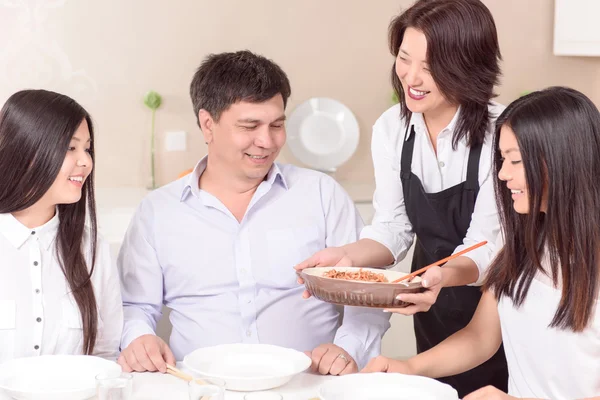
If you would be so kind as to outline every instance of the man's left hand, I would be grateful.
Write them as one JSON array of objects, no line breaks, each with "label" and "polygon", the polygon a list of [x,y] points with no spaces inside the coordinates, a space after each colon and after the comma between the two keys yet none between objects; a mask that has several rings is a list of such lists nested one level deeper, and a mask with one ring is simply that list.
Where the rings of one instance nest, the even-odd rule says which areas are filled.
[{"label": "man's left hand", "polygon": [[480,389],[464,397],[464,400],[516,400],[518,399],[505,393],[492,386],[487,386]]},{"label": "man's left hand", "polygon": [[305,352],[312,360],[311,368],[313,372],[318,372],[323,375],[343,375],[358,372],[358,367],[354,359],[342,348],[333,344],[324,344],[319,346],[310,352]]},{"label": "man's left hand", "polygon": [[412,304],[404,308],[394,308],[386,309],[385,311],[406,315],[413,315],[419,312],[427,312],[436,301],[440,291],[443,287],[443,277],[441,267],[430,267],[422,276],[422,284],[426,289],[424,292],[411,294],[408,293],[397,296],[398,299]]}]

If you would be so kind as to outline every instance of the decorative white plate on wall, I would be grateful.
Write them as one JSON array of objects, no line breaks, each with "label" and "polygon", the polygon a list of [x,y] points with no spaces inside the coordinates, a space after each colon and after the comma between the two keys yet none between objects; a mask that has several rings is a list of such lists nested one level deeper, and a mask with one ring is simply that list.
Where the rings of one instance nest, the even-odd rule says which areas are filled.
[{"label": "decorative white plate on wall", "polygon": [[294,156],[307,165],[312,168],[325,171],[332,171],[350,159],[356,150],[359,142],[359,125],[351,110],[343,104],[330,98],[311,98],[298,106],[291,114],[287,122],[288,144]]}]

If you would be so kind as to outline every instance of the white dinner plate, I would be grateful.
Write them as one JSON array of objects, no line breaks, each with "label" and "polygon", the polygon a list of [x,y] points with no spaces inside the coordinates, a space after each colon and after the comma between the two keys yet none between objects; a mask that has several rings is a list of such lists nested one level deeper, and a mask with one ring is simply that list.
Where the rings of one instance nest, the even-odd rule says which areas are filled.
[{"label": "white dinner plate", "polygon": [[99,357],[76,355],[44,355],[44,356],[20,358],[10,360],[0,364],[0,391],[17,400],[85,400],[95,396],[96,390],[95,376],[101,373],[120,373],[121,367],[116,363]]},{"label": "white dinner plate", "polygon": [[332,171],[350,159],[356,150],[359,142],[359,124],[350,109],[338,101],[327,98],[311,98],[298,106],[290,115],[286,126],[288,137],[288,144],[294,156],[311,168],[327,171]]},{"label": "white dinner plate", "polygon": [[402,400],[458,400],[458,393],[450,386],[429,378],[392,373],[358,373],[345,375],[327,382],[320,387],[319,396],[321,400]]},{"label": "white dinner plate", "polygon": [[207,377],[217,378],[225,381],[226,389],[236,391],[252,391],[265,390],[281,386],[289,382],[292,378],[308,369],[311,364],[311,359],[303,353],[295,350],[272,345],[258,344],[227,344],[198,349],[184,357],[183,363],[186,368],[197,374]]}]

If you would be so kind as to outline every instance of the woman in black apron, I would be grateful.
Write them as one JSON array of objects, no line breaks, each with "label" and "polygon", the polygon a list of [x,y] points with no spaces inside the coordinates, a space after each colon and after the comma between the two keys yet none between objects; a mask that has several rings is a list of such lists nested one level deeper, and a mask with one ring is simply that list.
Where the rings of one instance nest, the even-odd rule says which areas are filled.
[{"label": "woman in black apron", "polygon": [[[494,86],[498,81],[500,53],[494,21],[488,9],[478,0],[420,0],[393,21],[389,29],[390,50],[396,57],[391,80],[401,103],[384,113],[373,126],[372,150],[377,189],[374,198],[375,216],[371,225],[364,229],[358,242],[341,247],[324,249],[295,268],[299,269],[316,266],[371,266],[388,267],[402,260],[416,236],[412,266],[414,271],[483,240],[489,241],[487,245],[448,262],[443,268],[433,268],[423,275],[428,290],[424,294],[405,295],[402,300],[415,304],[406,308],[392,311],[404,314],[414,314],[415,332],[418,353],[428,350],[467,325],[474,313],[481,295],[480,288],[469,284],[481,284],[485,270],[493,257],[499,224],[494,198],[491,172],[493,124],[503,107],[491,102]],[[506,392],[508,375],[502,347],[492,359],[472,371],[441,380],[456,388],[461,397],[483,386],[492,385]]]}]

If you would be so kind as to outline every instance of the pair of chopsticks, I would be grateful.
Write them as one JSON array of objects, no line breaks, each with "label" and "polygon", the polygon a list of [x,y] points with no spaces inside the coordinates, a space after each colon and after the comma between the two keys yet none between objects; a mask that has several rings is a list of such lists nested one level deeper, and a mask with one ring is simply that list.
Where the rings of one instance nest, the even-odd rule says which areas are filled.
[{"label": "pair of chopsticks", "polygon": [[468,252],[487,244],[487,241],[483,241],[450,256],[435,262],[420,269],[414,272],[397,279],[391,283],[398,283],[406,280],[411,279],[421,274],[429,269],[429,268],[443,264]]},{"label": "pair of chopsticks", "polygon": [[[167,364],[167,373],[174,376],[184,380],[188,382],[193,381],[194,381],[199,384],[204,385],[208,384],[207,382],[203,380],[198,378],[196,379],[194,378],[190,375],[185,373],[178,369],[174,366]],[[211,399],[207,396],[204,396],[200,399],[203,400],[208,400]]]}]

